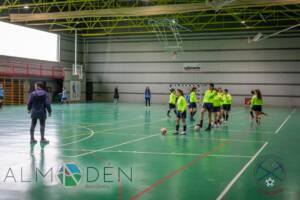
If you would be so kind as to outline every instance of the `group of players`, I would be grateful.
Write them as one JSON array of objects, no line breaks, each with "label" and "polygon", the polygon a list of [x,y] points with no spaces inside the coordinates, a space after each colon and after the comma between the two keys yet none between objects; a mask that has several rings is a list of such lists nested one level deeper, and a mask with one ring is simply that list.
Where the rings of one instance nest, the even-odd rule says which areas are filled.
[{"label": "group of players", "polygon": [[[200,130],[203,126],[204,117],[206,112],[208,113],[208,125],[205,131],[210,131],[213,127],[217,128],[221,126],[222,123],[226,123],[228,121],[231,108],[232,100],[232,96],[227,89],[215,88],[213,83],[209,83],[207,89],[204,93],[202,101],[202,105],[200,113],[200,122],[195,126],[195,130]],[[187,114],[188,110],[190,114],[190,121],[195,121],[194,117],[197,111],[197,104],[199,100],[197,96],[197,87],[192,87],[188,98],[184,97],[184,92],[180,89],[176,90],[172,88],[170,91],[169,102],[169,109],[166,116],[170,117],[171,110],[173,110],[176,116],[176,127],[174,135],[178,135],[179,134],[180,120],[183,126],[183,130],[180,134],[186,135],[186,131],[187,127],[186,122]],[[256,89],[258,90],[253,91],[250,106],[250,113],[253,120],[255,117],[256,123],[260,123],[261,115],[266,115],[266,113],[262,112],[263,99],[260,90]]]},{"label": "group of players", "polygon": [[[232,97],[228,90],[229,89],[215,88],[213,83],[210,83],[202,98],[202,104],[200,116],[200,122],[195,126],[195,130],[200,130],[203,126],[204,117],[206,112],[208,113],[208,125],[205,131],[210,131],[214,127],[218,128],[222,123],[226,123],[228,120],[232,102]],[[187,127],[186,122],[187,112],[190,112],[190,121],[195,121],[194,117],[197,112],[197,103],[199,103],[199,99],[197,96],[197,87],[192,87],[188,96],[189,97],[184,96],[184,92],[180,89],[171,89],[169,99],[169,109],[167,113],[169,118],[172,110],[173,110],[176,116],[176,127],[174,135],[179,135],[180,120],[182,122],[183,128],[182,135],[186,135],[186,131]],[[50,142],[44,138],[44,134],[46,117],[46,109],[51,116],[51,108],[48,93],[43,90],[43,83],[39,82],[35,84],[35,90],[30,94],[30,98],[28,104],[28,110],[32,116],[32,122],[30,131],[31,135],[31,143],[36,143],[34,136],[34,131],[37,121],[40,120],[41,130],[41,142],[46,143]],[[257,90],[251,91],[252,95],[250,106],[250,114],[252,119],[259,123],[262,115],[268,115],[262,111],[263,101],[262,95],[260,89],[255,89]],[[63,88],[62,97],[62,103],[68,103],[66,88]],[[0,83],[0,110],[4,98],[2,85]]]}]

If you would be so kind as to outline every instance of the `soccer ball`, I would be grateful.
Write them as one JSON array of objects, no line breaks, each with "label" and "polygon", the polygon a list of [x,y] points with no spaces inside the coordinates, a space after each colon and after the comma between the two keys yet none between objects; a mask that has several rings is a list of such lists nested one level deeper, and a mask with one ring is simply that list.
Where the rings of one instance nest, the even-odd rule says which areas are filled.
[{"label": "soccer ball", "polygon": [[194,128],[195,131],[200,131],[200,126],[196,125]]},{"label": "soccer ball", "polygon": [[167,133],[167,129],[165,128],[161,128],[160,131],[162,135],[166,135]]},{"label": "soccer ball", "polygon": [[268,188],[270,188],[274,187],[275,181],[273,178],[269,177],[269,178],[265,180],[265,183]]}]

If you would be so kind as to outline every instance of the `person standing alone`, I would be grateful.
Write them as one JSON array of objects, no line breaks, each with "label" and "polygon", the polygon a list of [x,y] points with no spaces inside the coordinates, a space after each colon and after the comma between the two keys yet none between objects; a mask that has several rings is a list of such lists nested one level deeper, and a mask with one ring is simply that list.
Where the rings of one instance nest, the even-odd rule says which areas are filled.
[{"label": "person standing alone", "polygon": [[0,84],[0,111],[2,109],[4,98],[4,92],[2,84]]},{"label": "person standing alone", "polygon": [[150,108],[151,100],[151,92],[149,87],[147,86],[145,90],[144,97],[145,95],[145,104],[146,108]]},{"label": "person standing alone", "polygon": [[118,87],[115,87],[114,92],[114,104],[117,104],[119,100],[119,94]]},{"label": "person standing alone", "polygon": [[61,102],[62,104],[67,103],[68,105],[69,101],[68,103],[68,98],[67,91],[65,87],[63,87],[63,90],[61,94],[62,95],[61,100]]},{"label": "person standing alone", "polygon": [[32,117],[30,132],[30,143],[32,144],[36,144],[37,142],[34,137],[34,133],[37,122],[39,119],[40,124],[40,128],[41,138],[40,142],[43,144],[47,144],[50,142],[49,141],[45,139],[45,127],[47,115],[47,111],[50,118],[52,111],[49,98],[49,94],[43,89],[43,84],[42,82],[38,82],[36,83],[35,84],[35,89],[30,95],[27,107],[29,113],[31,113],[31,119]]}]

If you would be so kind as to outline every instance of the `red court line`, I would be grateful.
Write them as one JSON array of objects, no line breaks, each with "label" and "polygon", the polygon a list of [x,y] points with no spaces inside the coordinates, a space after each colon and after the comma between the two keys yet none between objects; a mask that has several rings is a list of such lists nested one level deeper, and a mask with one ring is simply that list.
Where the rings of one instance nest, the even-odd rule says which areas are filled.
[{"label": "red court line", "polygon": [[118,180],[118,200],[122,200],[123,198],[123,188],[121,180]]},{"label": "red court line", "polygon": [[228,142],[224,142],[215,147],[211,150],[200,155],[195,158],[190,162],[183,166],[170,173],[145,189],[144,190],[129,198],[129,200],[134,200],[141,197],[141,196],[147,192],[148,192],[155,188],[169,179],[175,176],[181,172],[192,166],[204,158],[216,152],[222,148],[224,147],[225,143],[230,143]]}]

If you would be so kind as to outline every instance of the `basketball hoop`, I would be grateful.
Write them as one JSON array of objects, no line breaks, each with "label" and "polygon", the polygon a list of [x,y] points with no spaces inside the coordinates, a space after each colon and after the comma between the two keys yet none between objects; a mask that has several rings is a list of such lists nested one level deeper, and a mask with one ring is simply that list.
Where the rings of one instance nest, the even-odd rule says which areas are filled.
[{"label": "basketball hoop", "polygon": [[83,78],[83,65],[78,65],[77,63],[76,67],[74,63],[72,66],[72,72],[73,76],[77,76],[81,81]]},{"label": "basketball hoop", "polygon": [[163,47],[166,52],[172,52],[176,51],[176,53],[180,51],[183,51],[182,44],[183,43],[180,32],[181,30],[188,31],[192,31],[187,28],[179,24],[177,19],[173,19],[165,18],[163,19],[150,19],[148,20],[148,24],[152,26],[153,31],[156,35],[158,41]]}]

